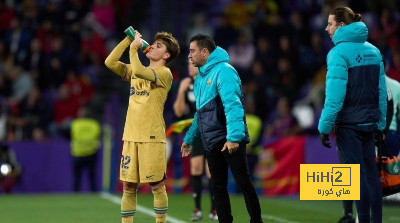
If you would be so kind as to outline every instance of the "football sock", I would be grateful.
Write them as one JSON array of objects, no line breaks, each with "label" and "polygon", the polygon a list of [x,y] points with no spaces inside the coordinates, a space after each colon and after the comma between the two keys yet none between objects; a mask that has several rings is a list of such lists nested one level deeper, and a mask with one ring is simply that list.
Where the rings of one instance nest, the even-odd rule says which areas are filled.
[{"label": "football sock", "polygon": [[194,203],[195,201],[195,208],[200,209],[201,209],[201,199],[202,189],[202,185],[201,178],[202,180],[202,175],[191,175],[191,181],[193,193]]},{"label": "football sock", "polygon": [[123,194],[121,201],[121,217],[122,223],[132,223],[133,221],[136,210],[137,198],[137,191],[129,191],[125,190],[124,189]]},{"label": "football sock", "polygon": [[213,197],[214,193],[213,195],[213,192],[211,184],[211,179],[209,179],[209,191],[211,202],[211,211],[215,211],[216,210],[215,203]]},{"label": "football sock", "polygon": [[156,221],[156,223],[166,223],[166,220],[168,208],[168,198],[165,185],[160,188],[152,191],[154,198],[154,209]]}]

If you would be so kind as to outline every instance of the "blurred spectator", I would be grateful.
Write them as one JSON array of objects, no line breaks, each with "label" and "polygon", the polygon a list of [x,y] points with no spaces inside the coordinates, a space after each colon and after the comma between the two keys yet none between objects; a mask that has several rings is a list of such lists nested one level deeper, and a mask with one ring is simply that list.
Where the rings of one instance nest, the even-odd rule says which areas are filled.
[{"label": "blurred spectator", "polygon": [[5,39],[0,39],[0,66],[3,68],[9,68],[14,63],[14,59],[12,54],[10,53],[9,48],[9,47],[4,40]]},{"label": "blurred spectator", "polygon": [[238,34],[236,29],[230,24],[229,23],[226,15],[225,14],[221,14],[217,16],[216,23],[214,30],[214,40],[217,46],[219,46],[223,48],[223,49],[227,49],[236,41],[237,37]]},{"label": "blurred spectator", "polygon": [[276,54],[277,55],[276,49],[273,45],[268,37],[261,37],[257,39],[256,44],[256,53],[255,58],[262,63],[266,71],[270,73],[272,73],[276,72],[277,66],[276,64],[277,62]]},{"label": "blurred spectator", "polygon": [[129,14],[131,7],[132,2],[129,0],[111,0],[113,6],[114,14],[115,14],[116,30],[117,34],[122,31],[127,27],[133,24],[129,24],[130,22],[129,18]]},{"label": "blurred spectator", "polygon": [[318,31],[314,31],[311,35],[311,44],[309,45],[304,45],[298,50],[300,50],[299,55],[299,64],[301,68],[301,70],[306,78],[308,80],[312,79],[313,75],[325,64],[326,64],[326,60],[325,59],[328,52],[326,48],[324,48],[323,43],[323,38],[320,32]]},{"label": "blurred spectator", "polygon": [[285,34],[287,34],[292,39],[293,43],[293,45],[297,46],[301,46],[305,44],[309,44],[310,36],[309,38],[310,31],[311,33],[309,26],[308,28],[308,24],[304,21],[305,19],[302,12],[298,11],[294,11],[290,12],[289,17],[287,24],[285,24]]},{"label": "blurred spectator", "polygon": [[74,70],[69,70],[67,73],[67,78],[65,82],[64,82],[67,86],[69,88],[70,92],[72,98],[76,98],[81,106],[86,104],[92,99],[94,91],[93,87],[91,86],[89,82],[89,78],[87,76],[79,74]]},{"label": "blurred spectator", "polygon": [[81,179],[83,171],[86,169],[88,170],[88,177],[90,185],[90,190],[95,193],[96,189],[96,171],[97,153],[100,146],[101,127],[100,123],[96,120],[90,117],[90,110],[86,107],[81,107],[78,112],[78,118],[74,119],[71,124],[71,154],[73,158],[73,172],[74,176],[73,191],[78,192],[81,188]]},{"label": "blurred spectator", "polygon": [[55,36],[51,43],[51,49],[46,58],[46,77],[49,81],[48,88],[57,88],[66,80],[67,70],[72,69],[77,69],[77,58],[70,49],[64,47],[64,39],[60,36]]},{"label": "blurred spectator", "polygon": [[19,62],[23,61],[28,52],[29,48],[30,41],[32,37],[32,33],[26,28],[25,28],[21,17],[14,17],[11,24],[11,28],[5,33],[5,37],[4,38],[5,42],[9,48],[10,52],[13,56],[14,57],[16,62]]},{"label": "blurred spectator", "polygon": [[42,21],[41,22],[40,27],[37,28],[35,32],[35,38],[36,38],[40,41],[41,51],[46,54],[50,53],[52,49],[52,43],[56,37],[59,33],[55,27],[55,25],[51,19],[52,18],[46,18]]},{"label": "blurred spectator", "polygon": [[0,100],[0,141],[5,141],[6,137],[7,129],[7,114],[6,110]]},{"label": "blurred spectator", "polygon": [[9,194],[11,193],[14,186],[18,183],[19,179],[19,177],[22,173],[22,167],[19,163],[14,151],[7,145],[1,142],[0,147],[0,180],[1,188],[5,193]]},{"label": "blurred spectator", "polygon": [[290,37],[285,34],[286,35],[281,35],[278,40],[278,57],[288,59],[289,61],[293,66],[293,67],[297,67],[299,59],[299,54],[298,49],[293,43]]},{"label": "blurred spectator", "polygon": [[90,27],[85,27],[84,32],[85,32],[82,38],[81,47],[81,55],[90,59],[94,64],[99,64],[100,62],[98,61],[104,61],[108,54],[108,51],[107,51],[105,39],[92,28]]},{"label": "blurred spectator", "polygon": [[48,81],[46,78],[45,73],[45,55],[42,53],[41,48],[41,43],[38,38],[34,38],[33,40],[32,38],[30,45],[30,49],[22,64],[23,68],[28,71],[31,71],[32,77],[35,82],[40,89],[43,90],[46,88]]},{"label": "blurred spectator", "polygon": [[243,79],[245,75],[248,75],[251,66],[255,57],[256,51],[255,47],[251,40],[251,34],[250,30],[244,29],[242,29],[237,37],[237,38],[236,42],[227,49],[228,55],[229,53],[230,61],[231,65],[234,66],[237,71],[241,77]]},{"label": "blurred spectator", "polygon": [[115,30],[115,17],[113,7],[111,3],[111,0],[94,0],[92,8],[91,7],[91,12],[94,16],[96,20],[102,27],[106,32],[106,35],[102,37],[107,38],[111,37]]},{"label": "blurred spectator", "polygon": [[301,128],[298,124],[297,120],[291,113],[291,108],[290,103],[287,97],[279,98],[275,109],[266,124],[264,130],[263,136],[268,138],[271,137],[281,137],[299,134],[301,132]]},{"label": "blurred spectator", "polygon": [[58,98],[54,101],[53,110],[53,122],[49,126],[49,134],[52,136],[61,136],[69,138],[70,131],[70,127],[72,120],[76,118],[80,105],[77,98],[73,97],[70,89],[67,84],[63,84],[59,87]]},{"label": "blurred spectator", "polygon": [[247,6],[245,0],[233,0],[225,9],[225,14],[229,24],[233,26],[234,28],[239,29],[245,26],[249,21],[249,14]]},{"label": "blurred spectator", "polygon": [[12,91],[11,80],[10,80],[7,72],[4,67],[3,68],[0,64],[0,99],[4,100],[10,96]]},{"label": "blurred spectator", "polygon": [[7,6],[6,1],[4,0],[0,0],[0,39],[3,39],[5,32],[11,28],[11,24],[14,18],[14,11],[11,7]]},{"label": "blurred spectator", "polygon": [[192,19],[193,21],[189,24],[188,25],[186,36],[186,43],[188,43],[190,42],[190,38],[200,33],[203,34],[211,36],[214,36],[214,31],[210,25],[210,23],[207,19],[206,15],[203,13],[197,13],[195,14],[194,14]]},{"label": "blurred spectator", "polygon": [[243,87],[244,92],[246,97],[246,101],[253,101],[253,104],[255,111],[253,112],[263,120],[267,118],[268,114],[270,111],[269,109],[275,104],[276,98],[276,94],[274,90],[272,85],[273,81],[271,76],[266,70],[263,63],[259,60],[255,60],[251,68],[250,74],[248,78],[243,78],[242,81],[244,82]]},{"label": "blurred spectator", "polygon": [[[22,122],[23,134],[23,139],[35,139],[35,141],[41,141],[46,137],[45,132],[47,130],[48,126],[52,119],[52,112],[50,104],[46,101],[45,101],[41,95],[41,92],[39,88],[35,86],[29,93],[28,97],[23,100],[21,104],[21,113],[19,117],[21,124]],[[38,138],[41,131],[44,135],[42,135]]]},{"label": "blurred spectator", "polygon": [[387,75],[388,76],[400,82],[400,47],[395,47],[391,52],[391,60],[388,64]]},{"label": "blurred spectator", "polygon": [[34,84],[34,83],[31,76],[24,70],[19,66],[14,66],[9,70],[8,77],[11,82],[11,94],[9,98],[8,97],[8,102],[9,106],[14,107],[17,109],[22,100],[27,97]]},{"label": "blurred spectator", "polygon": [[300,86],[301,86],[298,81],[302,79],[298,77],[298,73],[295,70],[291,60],[284,56],[282,56],[278,58],[278,70],[274,77],[277,81],[274,85],[275,89],[278,93],[280,95],[286,95],[290,101],[290,103],[292,103],[297,99],[299,95],[298,96]]},{"label": "blurred spectator", "polygon": [[[50,20],[55,24],[56,24],[61,27],[65,27],[65,20],[63,15],[63,11],[61,7],[61,5],[62,1],[58,0],[49,0],[51,1],[46,1],[42,4],[45,4],[40,6],[41,10],[38,16],[38,21],[41,22],[46,20]],[[33,28],[37,29],[40,27],[35,27]]]}]

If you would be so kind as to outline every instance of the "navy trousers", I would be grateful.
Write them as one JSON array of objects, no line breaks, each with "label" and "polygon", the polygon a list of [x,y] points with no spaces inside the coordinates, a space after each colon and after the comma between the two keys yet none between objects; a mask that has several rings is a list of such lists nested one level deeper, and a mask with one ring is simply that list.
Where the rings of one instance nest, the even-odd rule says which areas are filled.
[{"label": "navy trousers", "polygon": [[360,164],[360,200],[356,202],[357,211],[359,220],[360,223],[367,223],[371,222],[371,213],[372,215],[372,223],[382,223],[382,191],[376,163],[375,142],[375,132],[365,132],[356,130],[351,128],[341,127],[335,127],[336,138],[339,152],[339,157],[342,162],[346,164]]}]

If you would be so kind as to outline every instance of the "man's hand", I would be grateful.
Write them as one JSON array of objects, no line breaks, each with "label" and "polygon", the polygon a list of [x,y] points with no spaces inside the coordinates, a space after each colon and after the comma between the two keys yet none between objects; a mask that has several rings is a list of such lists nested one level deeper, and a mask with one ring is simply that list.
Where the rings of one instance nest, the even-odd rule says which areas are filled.
[{"label": "man's hand", "polygon": [[329,141],[329,135],[321,133],[320,136],[320,138],[322,145],[328,148],[331,148],[331,145]]},{"label": "man's hand", "polygon": [[221,150],[222,152],[226,150],[227,148],[230,155],[231,154],[238,150],[239,148],[239,143],[231,142],[227,141],[224,145],[222,150]]},{"label": "man's hand", "polygon": [[182,157],[185,157],[189,155],[192,151],[193,147],[191,145],[187,144],[184,141],[181,147],[181,151]]}]

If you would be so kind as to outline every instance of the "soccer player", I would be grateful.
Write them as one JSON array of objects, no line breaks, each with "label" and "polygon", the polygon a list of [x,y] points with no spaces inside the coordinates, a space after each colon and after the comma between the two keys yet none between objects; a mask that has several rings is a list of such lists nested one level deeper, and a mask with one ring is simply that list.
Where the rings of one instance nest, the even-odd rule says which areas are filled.
[{"label": "soccer player", "polygon": [[[169,91],[172,84],[172,73],[165,65],[176,57],[180,51],[179,43],[170,33],[164,32],[157,33],[154,38],[154,42],[145,56],[151,61],[147,67],[143,66],[138,56],[138,49],[142,47],[141,34],[136,30],[134,41],[127,36],[117,45],[106,59],[105,63],[108,68],[117,74],[124,80],[130,83],[130,95],[123,137],[124,142],[120,168],[120,180],[123,181],[123,194],[121,202],[121,213],[122,223],[132,223],[135,215],[137,203],[137,194],[138,184],[148,183],[151,187],[154,198],[154,207],[156,223],[165,223],[168,209],[168,199],[164,182],[166,178],[166,147],[165,124],[163,116],[164,105]],[[125,64],[119,60],[124,51],[129,46],[129,54],[130,64]]]},{"label": "soccer player", "polygon": [[[193,192],[193,196],[195,204],[195,209],[191,217],[190,221],[198,221],[202,220],[201,198],[203,186],[202,185],[202,178],[204,170],[206,170],[207,179],[211,179],[211,175],[209,171],[207,162],[205,162],[205,151],[200,142],[199,145],[194,146],[192,151],[190,155],[190,179],[191,185]],[[180,83],[178,94],[173,106],[174,111],[176,116],[181,119],[185,119],[192,118],[196,110],[196,103],[193,90],[194,86],[194,81],[198,73],[198,68],[194,66],[190,60],[188,60],[188,67],[189,77],[184,78]],[[211,200],[211,209],[209,215],[209,220],[218,220],[215,208],[215,203],[212,198],[213,196],[211,185],[211,181],[209,181],[209,189]]]}]

